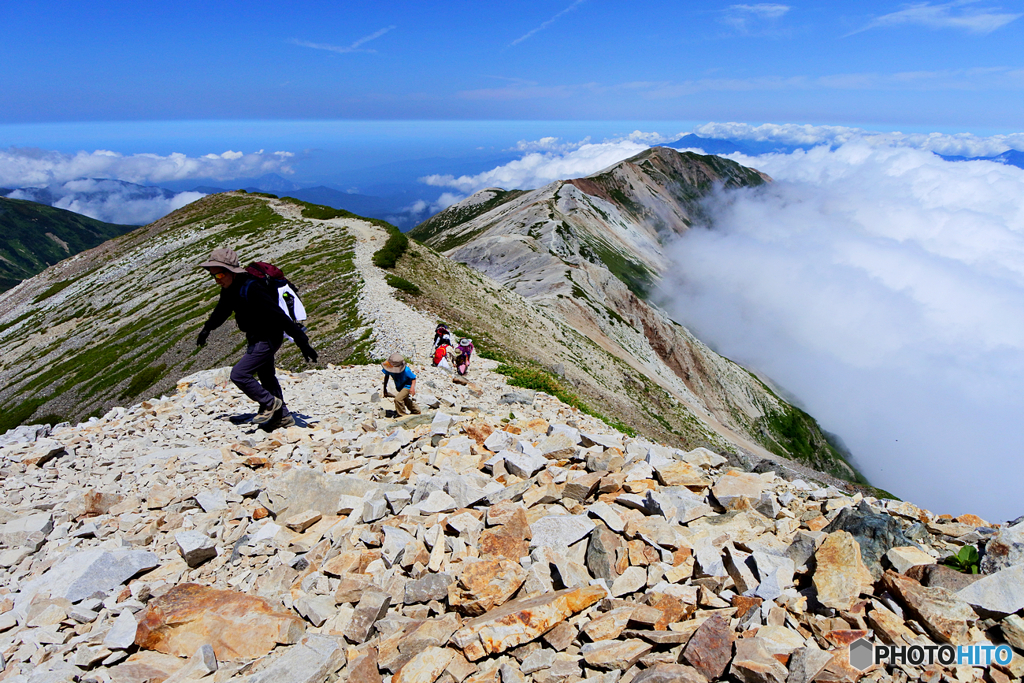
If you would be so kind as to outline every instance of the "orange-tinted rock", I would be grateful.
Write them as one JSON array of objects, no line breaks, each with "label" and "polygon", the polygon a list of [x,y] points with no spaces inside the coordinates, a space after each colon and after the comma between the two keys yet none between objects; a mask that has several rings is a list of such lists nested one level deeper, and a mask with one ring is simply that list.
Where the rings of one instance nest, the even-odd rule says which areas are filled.
[{"label": "orange-tinted rock", "polygon": [[190,656],[203,644],[211,644],[218,660],[251,659],[265,655],[277,644],[288,644],[296,642],[304,631],[303,622],[297,616],[277,611],[264,599],[229,590],[219,590],[197,584],[188,583],[177,585],[161,597],[151,600],[140,618],[135,643],[140,647],[183,657]]},{"label": "orange-tinted rock", "polygon": [[754,610],[760,608],[763,601],[761,598],[738,595],[732,597],[731,605],[737,609],[736,617],[742,620],[746,619]]},{"label": "orange-tinted rock", "polygon": [[883,576],[883,585],[903,603],[909,613],[923,625],[939,641],[956,645],[967,644],[969,640],[968,631],[970,624],[978,617],[970,605],[946,589],[926,587],[909,578],[888,570]]},{"label": "orange-tinted rock", "polygon": [[368,648],[366,652],[350,662],[349,666],[347,679],[348,683],[381,683],[382,679],[378,666],[377,650],[374,648]]},{"label": "orange-tinted rock", "polygon": [[504,559],[467,562],[457,580],[448,586],[449,604],[464,614],[476,616],[503,604],[516,592],[526,579],[526,573],[518,563]]},{"label": "orange-tinted rock", "polygon": [[392,683],[431,683],[438,678],[452,660],[456,653],[455,651],[447,648],[429,647],[416,655],[399,670],[392,678]]},{"label": "orange-tinted rock", "polygon": [[585,609],[607,595],[604,588],[596,586],[566,589],[531,598],[513,600],[506,604],[468,622],[452,637],[451,642],[463,650],[464,655],[471,661],[476,661],[488,655],[502,652],[537,638],[572,615]]},{"label": "orange-tinted rock", "polygon": [[[496,559],[503,558],[518,563],[519,559],[529,554],[529,540],[531,536],[531,530],[524,508],[519,504],[507,514],[499,516],[504,521],[500,526],[489,528],[481,532],[479,542],[480,557],[486,559]],[[489,512],[488,521],[492,518]]]},{"label": "orange-tinted rock", "polygon": [[483,446],[483,442],[493,433],[494,427],[485,423],[477,423],[473,424],[468,424],[463,427],[465,435],[477,442],[478,445]]},{"label": "orange-tinted rock", "polygon": [[582,632],[593,642],[617,638],[628,625],[636,606],[631,605],[615,608],[591,620],[582,628]]},{"label": "orange-tinted rock", "polygon": [[854,537],[847,531],[835,531],[829,535],[815,553],[816,566],[813,577],[813,583],[817,591],[818,600],[825,606],[841,610],[849,610],[861,593],[869,592],[873,579],[861,556],[860,546]]},{"label": "orange-tinted rock", "polygon": [[979,527],[991,527],[990,524],[981,518],[973,514],[966,514],[956,517],[955,521],[959,523]]},{"label": "orange-tinted rock", "polygon": [[105,493],[93,490],[89,490],[67,503],[65,510],[72,519],[79,519],[93,517],[110,513],[110,509],[125,499],[123,495],[112,493]]},{"label": "orange-tinted rock", "polygon": [[654,625],[655,630],[663,631],[667,629],[670,624],[676,623],[687,620],[696,610],[696,605],[689,605],[684,603],[676,597],[664,595],[653,601],[651,606],[661,612],[662,616]]},{"label": "orange-tinted rock", "polygon": [[721,677],[732,657],[733,643],[735,638],[728,619],[720,615],[716,614],[701,624],[694,633],[688,642],[683,652],[683,657],[695,668],[709,680],[713,680]]}]

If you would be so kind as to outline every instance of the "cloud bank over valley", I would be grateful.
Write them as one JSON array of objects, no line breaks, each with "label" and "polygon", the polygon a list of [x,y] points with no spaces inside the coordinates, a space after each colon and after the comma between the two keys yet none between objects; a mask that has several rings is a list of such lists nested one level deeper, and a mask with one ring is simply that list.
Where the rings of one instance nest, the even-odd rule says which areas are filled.
[{"label": "cloud bank over valley", "polygon": [[768,173],[777,181],[763,189],[719,194],[712,203],[713,227],[692,229],[669,249],[673,264],[661,295],[674,316],[725,355],[762,372],[846,442],[871,482],[938,512],[956,514],[971,511],[998,522],[1020,515],[1018,489],[1024,470],[1019,454],[1024,438],[1024,268],[1024,170],[987,161],[949,162],[922,150],[855,143],[753,158],[733,155],[736,160]]},{"label": "cloud bank over valley", "polygon": [[272,173],[291,173],[290,152],[258,153],[227,152],[193,157],[178,153],[166,155],[148,154],[125,155],[107,150],[69,154],[48,150],[21,148],[0,149],[0,187],[13,190],[7,197],[45,203],[108,222],[139,225],[151,222],[205,195],[201,192],[174,192],[144,185],[193,179],[221,180]]}]

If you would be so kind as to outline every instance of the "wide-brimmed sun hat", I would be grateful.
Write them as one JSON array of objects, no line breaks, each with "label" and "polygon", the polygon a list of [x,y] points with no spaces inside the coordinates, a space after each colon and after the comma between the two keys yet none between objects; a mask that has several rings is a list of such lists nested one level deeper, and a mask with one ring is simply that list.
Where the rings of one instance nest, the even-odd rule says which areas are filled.
[{"label": "wide-brimmed sun hat", "polygon": [[461,338],[459,342],[460,347],[461,346],[468,346],[472,344],[472,340],[468,338]]},{"label": "wide-brimmed sun hat", "polygon": [[198,267],[209,268],[217,267],[226,269],[232,272],[241,274],[247,272],[241,265],[237,253],[232,249],[228,247],[220,247],[212,251],[208,260],[198,265]]},{"label": "wide-brimmed sun hat", "polygon": [[384,369],[390,372],[400,372],[404,370],[406,365],[404,357],[401,353],[396,352],[390,355],[389,358],[381,365]]}]

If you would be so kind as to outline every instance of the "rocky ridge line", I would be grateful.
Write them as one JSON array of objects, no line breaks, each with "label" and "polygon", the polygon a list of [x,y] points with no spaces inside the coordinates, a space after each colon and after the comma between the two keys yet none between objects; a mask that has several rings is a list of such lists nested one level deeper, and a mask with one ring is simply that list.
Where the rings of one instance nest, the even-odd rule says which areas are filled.
[{"label": "rocky ridge line", "polygon": [[[177,394],[118,409],[75,427],[22,428],[3,437],[0,455],[4,507],[0,512],[0,680],[37,683],[65,681],[165,681],[510,683],[695,681],[1018,680],[1024,675],[1024,524],[991,525],[969,514],[950,520],[904,502],[875,500],[769,471],[753,472],[706,448],[685,452],[623,435],[545,395],[512,388],[482,360],[465,386],[435,368],[420,367],[422,416],[388,420],[376,366],[330,368],[282,377],[291,406],[312,425],[265,434],[230,419],[249,407],[219,369],[180,380]],[[868,634],[883,644],[1008,643],[1016,650],[1010,664],[990,667],[892,665],[859,671],[848,662],[848,644]],[[968,543],[982,547],[981,575],[961,574],[935,563]]]}]

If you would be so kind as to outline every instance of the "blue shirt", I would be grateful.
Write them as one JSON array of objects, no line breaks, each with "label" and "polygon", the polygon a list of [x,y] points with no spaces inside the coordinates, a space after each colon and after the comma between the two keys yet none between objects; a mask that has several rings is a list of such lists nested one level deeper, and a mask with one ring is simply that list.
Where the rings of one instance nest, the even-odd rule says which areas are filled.
[{"label": "blue shirt", "polygon": [[394,382],[396,391],[400,391],[411,385],[412,381],[416,379],[415,375],[407,365],[401,373],[396,373],[390,372],[383,368],[382,369],[383,374],[390,377]]}]

